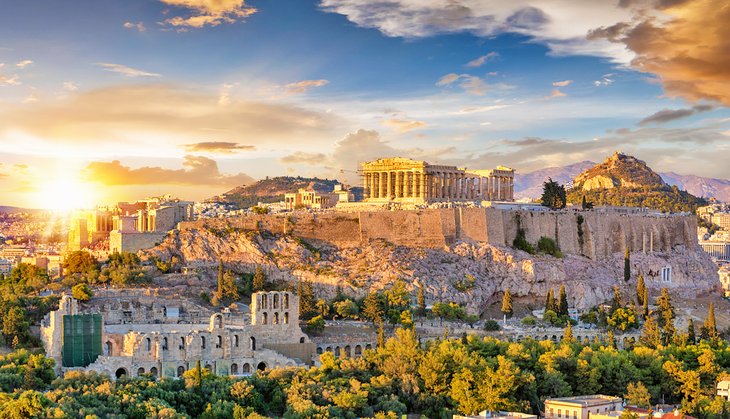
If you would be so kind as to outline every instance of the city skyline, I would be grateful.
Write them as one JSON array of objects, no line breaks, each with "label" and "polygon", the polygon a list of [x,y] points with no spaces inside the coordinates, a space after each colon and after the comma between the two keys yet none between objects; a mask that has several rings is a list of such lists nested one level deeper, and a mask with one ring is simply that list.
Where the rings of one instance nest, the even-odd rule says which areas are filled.
[{"label": "city skyline", "polygon": [[385,3],[359,0],[283,1],[144,0],[123,2],[104,0],[67,2],[16,2],[3,8],[0,32],[0,180],[4,193],[2,204],[30,207],[67,208],[171,192],[185,199],[202,199],[259,178],[288,174],[340,178],[342,169],[351,182],[358,162],[389,156],[402,156],[475,169],[506,165],[522,172],[585,160],[599,161],[618,149],[647,161],[656,170],[730,179],[730,167],[722,160],[730,135],[730,69],[727,56],[729,7],[718,1],[604,1],[581,4],[558,0],[530,2],[397,0]]}]

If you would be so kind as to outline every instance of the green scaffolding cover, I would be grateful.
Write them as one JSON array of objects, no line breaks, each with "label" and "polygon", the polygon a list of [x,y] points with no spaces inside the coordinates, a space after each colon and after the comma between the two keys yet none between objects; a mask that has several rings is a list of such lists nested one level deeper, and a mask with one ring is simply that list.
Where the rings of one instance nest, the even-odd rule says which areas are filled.
[{"label": "green scaffolding cover", "polygon": [[85,315],[63,315],[63,348],[62,363],[63,367],[85,367],[96,361],[97,357],[102,354],[102,319],[100,314],[87,314]]}]

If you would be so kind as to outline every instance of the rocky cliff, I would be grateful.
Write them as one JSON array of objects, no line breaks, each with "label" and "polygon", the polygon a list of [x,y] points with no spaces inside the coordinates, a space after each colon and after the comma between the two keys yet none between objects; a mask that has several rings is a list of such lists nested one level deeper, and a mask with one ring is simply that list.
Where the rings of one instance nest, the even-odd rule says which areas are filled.
[{"label": "rocky cliff", "polygon": [[[462,222],[451,240],[437,239],[430,229],[432,245],[419,245],[423,226],[437,219],[442,228],[448,223],[435,212],[430,213],[431,220],[416,216],[418,212],[399,211],[394,213],[407,217],[394,236],[389,212],[356,214],[356,218],[336,213],[327,217],[322,214],[306,223],[302,219],[284,218],[284,225],[274,222],[275,218],[212,220],[183,224],[159,246],[148,251],[147,255],[169,260],[175,255],[184,265],[202,267],[200,276],[212,286],[219,257],[228,268],[240,273],[252,272],[257,264],[263,266],[272,280],[289,282],[304,279],[311,280],[322,295],[333,296],[337,287],[350,295],[363,296],[370,290],[388,287],[396,278],[403,278],[414,290],[418,283],[423,283],[429,302],[454,301],[465,304],[472,312],[478,312],[499,292],[509,288],[514,295],[542,297],[550,287],[556,289],[565,284],[575,305],[584,308],[609,299],[614,285],[634,287],[637,273],[642,270],[650,288],[669,287],[688,297],[714,289],[719,283],[715,266],[684,231],[689,227],[687,217],[658,219],[642,216],[583,216],[583,247],[600,249],[592,258],[581,255],[580,248],[565,248],[565,258],[528,254],[505,245],[517,227],[516,211],[493,212],[483,223],[501,224],[502,236],[494,241],[473,239],[481,229],[476,221]],[[564,219],[547,214],[545,220],[521,213],[519,224],[528,231],[528,241],[544,235],[566,235],[560,246],[579,229],[575,214],[566,214]],[[623,257],[625,245],[631,249],[633,278],[630,285],[623,284]],[[363,217],[371,218],[369,226],[391,227],[379,236],[358,224]],[[660,270],[666,267],[672,268],[672,282],[661,282]],[[657,230],[655,246],[641,246],[649,240],[643,232]],[[187,278],[188,284],[199,283],[198,279]],[[389,239],[403,238],[396,244]]]}]

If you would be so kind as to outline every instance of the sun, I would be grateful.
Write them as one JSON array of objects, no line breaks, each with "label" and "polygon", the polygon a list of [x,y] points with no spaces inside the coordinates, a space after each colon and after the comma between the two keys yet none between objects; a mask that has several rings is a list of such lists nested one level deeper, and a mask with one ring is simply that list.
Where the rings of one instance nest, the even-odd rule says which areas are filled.
[{"label": "sun", "polygon": [[38,208],[46,209],[61,212],[65,212],[76,209],[92,208],[95,204],[95,195],[92,187],[71,174],[62,174],[54,179],[48,179],[47,182],[43,183],[36,195],[35,203]]}]

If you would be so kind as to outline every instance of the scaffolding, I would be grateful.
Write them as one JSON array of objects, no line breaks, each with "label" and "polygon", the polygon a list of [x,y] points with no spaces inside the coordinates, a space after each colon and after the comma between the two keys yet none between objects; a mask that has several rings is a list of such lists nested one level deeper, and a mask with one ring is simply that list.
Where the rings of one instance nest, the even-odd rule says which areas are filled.
[{"label": "scaffolding", "polygon": [[84,315],[63,315],[63,334],[62,367],[85,367],[94,362],[102,353],[102,317],[98,314],[88,314]]}]

